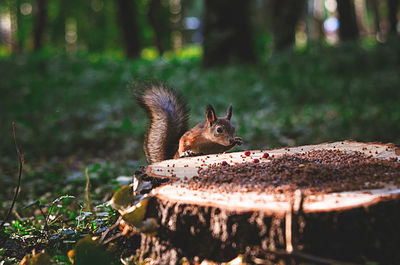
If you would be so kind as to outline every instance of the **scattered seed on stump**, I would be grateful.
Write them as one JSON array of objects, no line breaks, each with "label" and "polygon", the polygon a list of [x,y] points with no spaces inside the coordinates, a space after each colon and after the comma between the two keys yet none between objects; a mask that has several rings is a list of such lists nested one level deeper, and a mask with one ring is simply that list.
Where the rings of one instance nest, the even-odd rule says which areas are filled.
[{"label": "scattered seed on stump", "polygon": [[264,153],[262,157],[263,158],[268,158],[269,156],[269,154],[268,153]]},{"label": "scattered seed on stump", "polygon": [[199,176],[185,181],[191,189],[212,188],[224,192],[247,192],[251,191],[273,193],[280,193],[291,195],[299,188],[305,195],[314,194],[324,194],[332,192],[352,191],[357,190],[382,188],[384,183],[391,183],[400,188],[400,163],[395,159],[380,159],[367,156],[360,152],[344,152],[337,150],[314,150],[305,153],[285,154],[263,162],[257,159],[249,163],[233,164],[229,165],[225,160],[220,164],[215,164],[205,168],[200,168],[198,172]]}]

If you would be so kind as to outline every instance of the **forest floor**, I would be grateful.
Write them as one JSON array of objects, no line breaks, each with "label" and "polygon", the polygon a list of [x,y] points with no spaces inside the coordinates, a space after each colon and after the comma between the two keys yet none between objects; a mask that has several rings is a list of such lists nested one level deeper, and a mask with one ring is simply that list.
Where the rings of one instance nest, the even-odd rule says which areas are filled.
[{"label": "forest floor", "polygon": [[[18,144],[24,156],[21,190],[8,223],[0,232],[0,240],[8,243],[0,248],[0,258],[12,265],[33,249],[48,249],[53,260],[59,264],[68,264],[67,252],[79,238],[89,234],[101,234],[115,219],[115,212],[105,203],[122,184],[130,181],[135,170],[141,165],[146,165],[142,148],[143,135],[147,120],[132,98],[131,83],[137,80],[161,80],[182,91],[191,109],[191,125],[203,120],[205,106],[210,102],[221,116],[229,104],[233,105],[233,123],[237,129],[237,135],[244,139],[243,149],[269,148],[310,144],[347,139],[400,143],[400,45],[394,44],[381,45],[367,49],[352,45],[333,47],[314,46],[300,52],[276,54],[257,64],[209,69],[202,68],[199,58],[185,58],[127,61],[117,60],[95,55],[34,54],[0,58],[0,136],[0,191],[0,220],[4,219],[11,204],[18,177],[18,165],[11,123],[15,121]],[[90,177],[89,204],[85,195],[86,177]]]}]

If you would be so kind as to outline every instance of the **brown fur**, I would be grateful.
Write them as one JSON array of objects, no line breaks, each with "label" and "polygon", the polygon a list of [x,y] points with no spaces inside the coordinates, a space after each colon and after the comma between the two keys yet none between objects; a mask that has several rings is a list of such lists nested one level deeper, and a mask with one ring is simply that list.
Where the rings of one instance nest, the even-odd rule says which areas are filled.
[{"label": "brown fur", "polygon": [[150,119],[144,141],[144,152],[149,163],[153,163],[173,158],[178,148],[178,142],[182,135],[187,131],[188,127],[189,112],[185,102],[177,92],[168,87],[164,84],[160,83],[151,83],[149,84],[144,84],[136,93],[136,99],[139,104],[147,113]]},{"label": "brown fur", "polygon": [[153,163],[168,159],[181,157],[187,152],[198,154],[220,153],[231,149],[234,145],[243,143],[240,137],[234,137],[235,129],[230,122],[232,114],[232,106],[229,106],[225,117],[216,117],[215,112],[211,105],[208,105],[206,111],[206,120],[198,124],[187,132],[189,114],[186,104],[180,96],[173,90],[160,83],[154,83],[152,84],[145,84],[137,93],[136,99],[139,104],[147,113],[150,119],[144,142],[144,149],[148,163]]}]

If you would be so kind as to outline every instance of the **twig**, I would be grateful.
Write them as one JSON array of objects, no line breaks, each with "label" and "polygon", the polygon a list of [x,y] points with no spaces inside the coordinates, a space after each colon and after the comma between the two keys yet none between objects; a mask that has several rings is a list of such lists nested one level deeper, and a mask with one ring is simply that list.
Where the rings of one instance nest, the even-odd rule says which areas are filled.
[{"label": "twig", "polygon": [[37,205],[37,206],[39,210],[42,215],[42,217],[43,217],[45,222],[45,226],[47,226],[47,217],[42,208],[39,202]]},{"label": "twig", "polygon": [[6,216],[4,220],[0,226],[0,228],[3,228],[4,225],[8,220],[14,207],[18,195],[20,190],[21,180],[23,167],[24,161],[24,156],[22,155],[21,154],[19,149],[17,140],[16,135],[16,128],[14,120],[12,123],[13,134],[16,151],[18,157],[19,163],[19,170],[18,181],[16,189],[12,203]]},{"label": "twig", "polygon": [[89,190],[90,180],[88,172],[88,168],[86,167],[85,171],[86,179],[86,183],[85,192],[87,204],[86,210],[89,212],[91,212],[90,200],[89,195]]},{"label": "twig", "polygon": [[99,241],[99,243],[103,243],[104,244],[105,239],[109,232],[119,226],[120,223],[122,219],[120,216],[115,223],[104,231]]},{"label": "twig", "polygon": [[119,233],[118,233],[107,239],[102,242],[103,245],[105,245],[118,238],[123,236],[123,233],[121,232]]},{"label": "twig", "polygon": [[36,204],[36,205],[41,213],[44,219],[44,225],[45,231],[49,230],[46,228],[48,228],[47,217],[44,212],[40,204],[40,202]]},{"label": "twig", "polygon": [[22,218],[16,210],[14,208],[13,212],[17,219],[20,221],[22,220]]}]

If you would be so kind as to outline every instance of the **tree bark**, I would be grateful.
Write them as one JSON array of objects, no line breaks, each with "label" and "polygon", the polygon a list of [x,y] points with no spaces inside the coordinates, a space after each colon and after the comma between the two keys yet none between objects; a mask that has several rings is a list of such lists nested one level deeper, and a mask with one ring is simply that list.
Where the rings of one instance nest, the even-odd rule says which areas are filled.
[{"label": "tree bark", "polygon": [[[365,263],[364,259],[385,264],[395,264],[400,258],[398,251],[399,239],[400,199],[375,204],[369,207],[358,207],[351,210],[314,213],[315,214],[294,213],[288,217],[272,216],[259,211],[239,213],[221,208],[194,205],[153,198],[149,205],[153,210],[147,215],[161,221],[157,236],[142,235],[141,247],[139,253],[142,261],[149,257],[153,258],[156,264],[178,264],[182,258],[186,258],[190,261],[201,261],[205,259],[220,262],[227,262],[242,254],[276,262],[280,259],[279,255],[270,255],[272,250],[290,253],[287,249],[289,241],[296,251],[326,259],[333,259],[344,262]],[[292,233],[291,239],[287,236],[290,229]]]},{"label": "tree bark", "polygon": [[[400,244],[400,191],[398,187],[384,188],[375,191],[364,190],[349,192],[330,193],[313,197],[299,193],[293,197],[282,199],[278,193],[268,197],[263,191],[255,192],[221,192],[209,186],[199,189],[190,189],[183,180],[196,176],[199,167],[216,164],[226,161],[233,164],[253,161],[254,157],[261,157],[265,151],[252,151],[249,157],[242,152],[204,156],[165,161],[150,165],[146,170],[148,177],[156,183],[160,180],[171,179],[173,180],[152,190],[153,198],[149,201],[146,217],[157,219],[160,227],[156,236],[142,235],[141,248],[138,252],[141,260],[151,256],[157,264],[178,264],[184,256],[191,262],[207,259],[219,262],[228,261],[243,253],[250,263],[262,260],[269,262],[292,264],[307,257],[313,261],[331,260],[329,264],[342,264],[336,260],[360,263],[372,261],[384,264],[393,264],[400,259],[398,248]],[[268,150],[270,157],[305,152],[312,150],[338,150],[344,153],[357,151],[381,159],[400,159],[400,150],[392,145],[368,144],[347,141],[325,144],[272,150]]]},{"label": "tree bark", "polygon": [[398,0],[388,0],[388,9],[389,13],[388,16],[390,27],[390,34],[394,34],[393,35],[397,34],[397,22],[398,24],[397,18],[398,4]]},{"label": "tree bark", "polygon": [[203,33],[204,34],[203,51],[203,63],[206,67],[231,63],[231,62],[240,63],[254,62],[256,59],[254,48],[250,23],[250,1],[234,0],[205,0],[205,13]]},{"label": "tree bark", "polygon": [[41,49],[44,43],[45,31],[47,24],[47,0],[39,0],[37,1],[36,12],[36,16],[35,20],[33,41],[34,43],[34,50],[37,51]]},{"label": "tree bark", "polygon": [[350,40],[350,41],[355,40],[357,40],[359,36],[359,32],[356,19],[355,8],[353,0],[337,0],[337,9],[338,9],[340,25],[339,30],[339,36],[341,40],[345,41]]},{"label": "tree bark", "polygon": [[302,16],[306,1],[304,0],[273,0],[271,13],[272,17],[272,30],[274,38],[274,46],[275,50],[284,50],[291,47],[295,44],[295,38],[296,26],[301,16]]},{"label": "tree bark", "polygon": [[118,17],[118,21],[119,21],[125,48],[126,56],[129,58],[136,58],[140,56],[141,47],[139,37],[139,29],[136,21],[137,13],[135,3],[131,0],[117,0],[118,7],[118,11],[117,13]]}]

